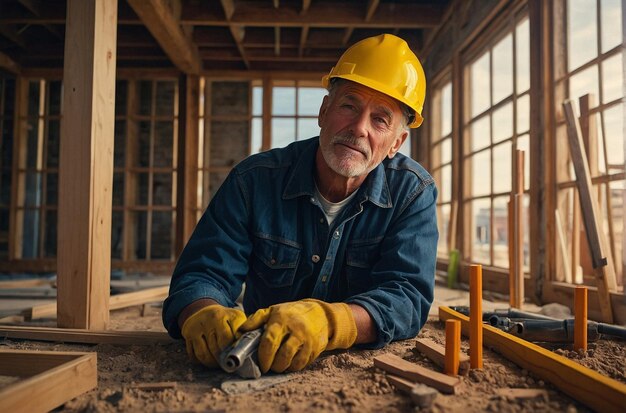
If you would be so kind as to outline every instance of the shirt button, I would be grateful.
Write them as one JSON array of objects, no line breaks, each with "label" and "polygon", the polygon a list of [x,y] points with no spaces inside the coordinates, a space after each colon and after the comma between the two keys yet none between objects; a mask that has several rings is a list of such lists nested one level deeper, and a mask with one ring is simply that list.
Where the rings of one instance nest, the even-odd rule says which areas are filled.
[{"label": "shirt button", "polygon": [[340,233],[338,230],[334,232],[333,237],[334,239],[338,239],[340,235]]},{"label": "shirt button", "polygon": [[320,223],[324,224],[325,223],[325,219],[324,218],[320,218]]},{"label": "shirt button", "polygon": [[311,197],[310,200],[311,203],[315,204],[315,198]]},{"label": "shirt button", "polygon": [[326,282],[327,278],[327,276],[325,275],[323,276],[322,276],[321,280],[322,282]]},{"label": "shirt button", "polygon": [[276,264],[276,259],[272,258],[270,261],[270,262],[272,265]]},{"label": "shirt button", "polygon": [[319,255],[313,255],[312,258],[311,258],[314,263],[315,263],[319,262],[320,258]]}]

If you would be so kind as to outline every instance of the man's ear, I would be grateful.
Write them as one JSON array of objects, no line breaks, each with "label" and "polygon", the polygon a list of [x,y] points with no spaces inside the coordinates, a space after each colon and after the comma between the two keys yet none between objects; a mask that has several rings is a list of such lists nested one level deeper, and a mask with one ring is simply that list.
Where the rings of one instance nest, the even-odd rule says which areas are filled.
[{"label": "man's ear", "polygon": [[389,150],[388,155],[389,158],[393,158],[395,155],[399,150],[407,138],[409,134],[407,130],[403,130],[399,136],[395,138],[395,139],[392,145]]},{"label": "man's ear", "polygon": [[323,99],[322,103],[320,106],[318,117],[318,126],[320,127],[323,125],[321,125],[326,114],[328,107],[329,97],[327,94]]}]

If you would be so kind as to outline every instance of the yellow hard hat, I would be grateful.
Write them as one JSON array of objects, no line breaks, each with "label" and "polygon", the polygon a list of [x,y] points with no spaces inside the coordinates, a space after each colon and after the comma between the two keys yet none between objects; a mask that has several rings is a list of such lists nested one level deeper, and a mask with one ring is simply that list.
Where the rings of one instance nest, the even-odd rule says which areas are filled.
[{"label": "yellow hard hat", "polygon": [[421,115],[425,98],[426,86],[425,74],[420,62],[404,40],[391,34],[383,34],[378,36],[367,38],[356,43],[346,50],[329,73],[322,78],[323,87],[328,88],[330,80],[334,78],[341,78],[361,84],[391,97],[405,104],[415,112],[415,118],[408,127],[415,128],[420,126],[423,120]]}]

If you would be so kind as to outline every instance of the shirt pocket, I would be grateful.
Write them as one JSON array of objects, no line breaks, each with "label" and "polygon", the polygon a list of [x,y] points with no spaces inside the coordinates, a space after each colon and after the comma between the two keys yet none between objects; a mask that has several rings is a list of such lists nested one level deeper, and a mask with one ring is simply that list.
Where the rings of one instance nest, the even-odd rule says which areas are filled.
[{"label": "shirt pocket", "polygon": [[359,293],[369,290],[373,286],[372,271],[373,267],[379,259],[380,255],[380,244],[382,237],[359,241],[354,241],[346,246],[346,273],[348,285],[351,294]]},{"label": "shirt pocket", "polygon": [[300,256],[300,248],[287,241],[279,240],[271,238],[256,236],[254,242],[252,264],[252,268],[256,276],[262,280],[268,287],[277,288],[290,286],[293,284]]}]

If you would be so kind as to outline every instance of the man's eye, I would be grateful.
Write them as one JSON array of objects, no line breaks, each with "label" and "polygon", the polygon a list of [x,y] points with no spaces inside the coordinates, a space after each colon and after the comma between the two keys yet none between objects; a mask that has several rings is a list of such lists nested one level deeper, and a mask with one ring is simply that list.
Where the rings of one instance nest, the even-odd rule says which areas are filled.
[{"label": "man's eye", "polygon": [[375,122],[380,124],[387,125],[388,123],[386,119],[381,117],[376,117],[375,120]]}]

